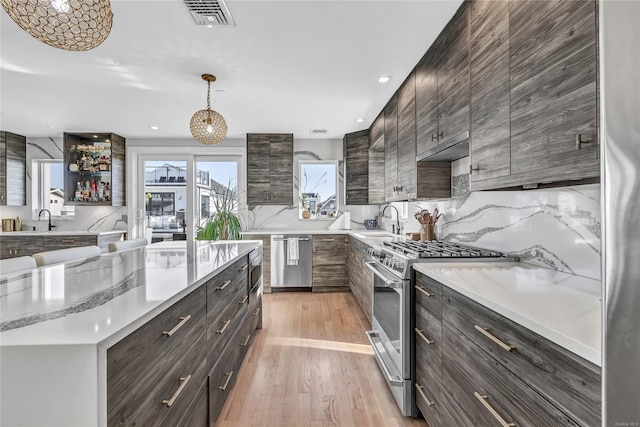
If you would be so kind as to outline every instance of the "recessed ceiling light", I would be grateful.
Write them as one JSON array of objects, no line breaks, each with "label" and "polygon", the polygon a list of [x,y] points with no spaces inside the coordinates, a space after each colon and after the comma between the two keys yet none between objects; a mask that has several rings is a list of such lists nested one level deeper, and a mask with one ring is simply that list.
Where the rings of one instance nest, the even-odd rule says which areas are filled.
[{"label": "recessed ceiling light", "polygon": [[151,129],[154,130],[159,130],[159,127],[154,125],[152,125],[148,127]]},{"label": "recessed ceiling light", "polygon": [[381,83],[385,83],[389,82],[392,77],[393,76],[381,76],[378,78],[378,82]]},{"label": "recessed ceiling light", "polygon": [[93,138],[98,138],[98,135],[93,135]]},{"label": "recessed ceiling light", "polygon": [[357,118],[356,117],[355,122],[360,123],[362,123],[366,120],[363,118]]},{"label": "recessed ceiling light", "polygon": [[207,28],[213,28],[213,25],[206,25]]}]

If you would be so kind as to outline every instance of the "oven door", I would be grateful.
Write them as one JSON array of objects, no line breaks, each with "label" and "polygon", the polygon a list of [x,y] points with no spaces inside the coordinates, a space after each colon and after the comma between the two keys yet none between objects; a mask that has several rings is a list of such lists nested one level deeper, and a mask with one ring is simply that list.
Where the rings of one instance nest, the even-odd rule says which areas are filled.
[{"label": "oven door", "polygon": [[410,377],[410,368],[408,363],[405,364],[406,348],[407,341],[405,335],[407,316],[407,307],[405,287],[405,281],[398,277],[376,262],[365,263],[373,273],[373,313],[372,326],[374,335],[372,343],[379,359],[385,363],[385,373],[392,379],[402,380]]}]

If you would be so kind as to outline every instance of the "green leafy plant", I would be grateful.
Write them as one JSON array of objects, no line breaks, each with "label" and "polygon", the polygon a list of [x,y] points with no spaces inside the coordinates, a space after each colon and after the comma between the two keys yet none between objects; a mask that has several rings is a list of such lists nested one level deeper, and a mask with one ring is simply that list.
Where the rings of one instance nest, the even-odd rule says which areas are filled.
[{"label": "green leafy plant", "polygon": [[242,223],[237,213],[238,198],[236,189],[230,181],[228,186],[220,188],[212,195],[214,210],[208,217],[202,218],[197,228],[196,240],[241,240]]}]

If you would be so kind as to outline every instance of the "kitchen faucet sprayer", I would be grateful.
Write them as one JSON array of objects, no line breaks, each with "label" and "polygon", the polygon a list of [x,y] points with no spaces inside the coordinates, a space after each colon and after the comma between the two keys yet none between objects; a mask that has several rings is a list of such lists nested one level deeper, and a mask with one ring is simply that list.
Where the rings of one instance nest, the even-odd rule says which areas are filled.
[{"label": "kitchen faucet sprayer", "polygon": [[401,233],[400,228],[400,222],[399,213],[398,209],[394,206],[390,204],[389,204],[383,208],[381,216],[381,220],[384,221],[386,209],[390,207],[394,209],[396,212],[396,224],[392,224],[392,233],[395,234],[399,234]]},{"label": "kitchen faucet sprayer", "polygon": [[41,209],[38,214],[38,220],[41,220],[41,217],[43,213],[44,212],[48,213],[48,231],[52,231],[52,227],[53,228],[57,226],[51,224],[51,212],[47,209]]}]

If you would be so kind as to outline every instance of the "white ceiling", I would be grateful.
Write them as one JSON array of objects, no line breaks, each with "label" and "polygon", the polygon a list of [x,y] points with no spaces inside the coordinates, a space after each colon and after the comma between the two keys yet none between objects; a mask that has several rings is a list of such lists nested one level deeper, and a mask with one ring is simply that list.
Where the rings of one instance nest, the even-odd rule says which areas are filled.
[{"label": "white ceiling", "polygon": [[[1,16],[0,128],[28,136],[60,136],[64,131],[115,132],[127,138],[190,138],[189,121],[194,112],[206,107],[206,83],[199,77],[203,73],[215,74],[218,79],[212,86],[212,108],[225,116],[229,129],[227,137],[244,139],[246,132],[293,132],[296,138],[311,138],[310,129],[326,129],[327,133],[319,138],[342,138],[343,134],[368,127],[459,6],[461,0],[381,1],[227,1],[236,26],[210,28],[196,26],[181,0],[152,1],[111,0],[114,18],[111,34],[103,44],[88,52],[68,52],[45,45],[22,31],[2,9]],[[394,78],[386,85],[376,83],[379,75],[390,75]],[[364,123],[355,123],[357,117],[366,118]],[[151,125],[159,125],[160,131],[150,130]]]}]

